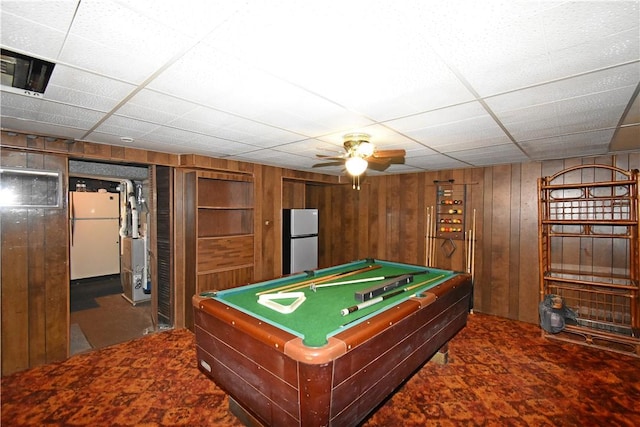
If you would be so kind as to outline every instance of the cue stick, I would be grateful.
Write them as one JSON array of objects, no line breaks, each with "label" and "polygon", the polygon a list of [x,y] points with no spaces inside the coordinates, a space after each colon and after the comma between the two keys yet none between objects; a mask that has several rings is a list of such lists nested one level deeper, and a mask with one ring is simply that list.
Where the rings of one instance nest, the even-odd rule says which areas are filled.
[{"label": "cue stick", "polygon": [[430,255],[431,259],[430,262],[432,266],[436,265],[436,253],[435,248],[437,233],[437,224],[435,220],[435,209],[432,205],[431,209],[432,211],[432,217],[430,235]]},{"label": "cue stick", "polygon": [[429,234],[430,220],[431,216],[430,214],[429,207],[427,207],[426,210],[426,224],[425,245],[425,266],[429,266],[430,257],[429,252]]},{"label": "cue stick", "polygon": [[426,249],[427,253],[427,257],[426,266],[433,266],[433,261],[432,244],[433,234],[432,229],[435,216],[434,207],[428,207],[428,218],[427,233],[426,242],[427,247]]},{"label": "cue stick", "polygon": [[345,277],[356,274],[376,269],[381,268],[381,265],[367,265],[366,267],[339,273],[334,274],[319,278],[315,278],[309,279],[304,281],[286,285],[281,286],[277,288],[261,291],[256,293],[256,295],[281,292],[285,290],[290,291],[303,288],[312,283],[323,283],[335,279],[339,277]]},{"label": "cue stick", "polygon": [[466,272],[470,274],[471,268],[470,269],[471,249],[471,231],[470,229],[467,231],[465,231],[465,247],[466,251],[465,255],[466,267]]},{"label": "cue stick", "polygon": [[313,284],[310,287],[310,289],[314,290],[319,288],[330,287],[349,284],[363,283],[373,281],[377,281],[389,279],[396,278],[408,275],[416,275],[427,274],[428,270],[419,271],[399,274],[386,276],[381,276],[369,278],[356,279],[338,282],[326,283],[321,284],[317,285]]},{"label": "cue stick", "polygon": [[439,275],[439,276],[408,287],[380,296],[347,308],[342,309],[340,313],[344,316],[354,312],[365,308],[406,292],[434,281],[445,277],[445,275]]}]

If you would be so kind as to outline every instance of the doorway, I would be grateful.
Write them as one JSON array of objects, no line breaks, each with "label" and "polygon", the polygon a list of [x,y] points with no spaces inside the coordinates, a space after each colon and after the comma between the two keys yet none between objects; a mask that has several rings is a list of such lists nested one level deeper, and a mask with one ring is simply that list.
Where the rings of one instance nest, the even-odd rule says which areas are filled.
[{"label": "doorway", "polygon": [[[151,223],[150,209],[146,201],[151,199],[150,171],[148,166],[125,165],[69,160],[70,262],[71,279],[69,284],[70,306],[69,321],[70,355],[102,348],[143,336],[159,329],[152,309],[154,294],[151,282],[149,259],[149,233],[155,225]],[[94,205],[102,205],[105,198],[110,206],[107,214],[97,214],[98,209]],[[112,259],[112,244],[115,244],[115,260]],[[99,241],[99,235],[107,235],[106,240]],[[107,221],[112,219],[112,225],[105,227]],[[88,212],[84,218],[80,217],[83,211]],[[80,205],[88,202],[89,207]],[[82,249],[83,241],[86,247]]]}]

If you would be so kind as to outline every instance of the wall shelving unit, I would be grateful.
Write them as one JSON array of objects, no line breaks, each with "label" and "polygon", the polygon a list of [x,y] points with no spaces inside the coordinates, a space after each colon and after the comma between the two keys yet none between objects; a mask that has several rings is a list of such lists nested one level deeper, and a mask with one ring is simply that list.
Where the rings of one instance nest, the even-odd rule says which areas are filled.
[{"label": "wall shelving unit", "polygon": [[638,209],[638,170],[627,171],[609,165],[578,165],[538,180],[539,208],[540,302],[548,294],[560,295],[566,305],[577,313],[577,322],[571,322],[558,334],[543,332],[544,337],[577,343],[640,357],[640,257],[638,232],[639,226]]},{"label": "wall shelving unit", "polygon": [[193,228],[186,233],[190,236],[190,246],[193,253],[192,267],[195,272],[195,293],[211,290],[220,290],[249,283],[253,280],[254,258],[254,188],[253,177],[249,175],[196,171],[187,174],[187,182],[186,191],[194,193],[190,200],[195,201],[195,205],[186,210],[187,224]]}]

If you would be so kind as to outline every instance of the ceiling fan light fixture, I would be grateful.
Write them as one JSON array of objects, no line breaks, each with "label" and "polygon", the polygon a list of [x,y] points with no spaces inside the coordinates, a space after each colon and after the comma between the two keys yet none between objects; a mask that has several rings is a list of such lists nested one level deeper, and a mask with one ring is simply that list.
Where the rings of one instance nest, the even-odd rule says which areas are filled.
[{"label": "ceiling fan light fixture", "polygon": [[351,157],[346,161],[345,165],[348,172],[351,176],[358,176],[362,174],[367,169],[368,163],[364,158],[357,156]]},{"label": "ceiling fan light fixture", "polygon": [[356,152],[358,156],[365,157],[369,157],[373,155],[375,149],[373,145],[369,142],[361,142],[356,148]]}]

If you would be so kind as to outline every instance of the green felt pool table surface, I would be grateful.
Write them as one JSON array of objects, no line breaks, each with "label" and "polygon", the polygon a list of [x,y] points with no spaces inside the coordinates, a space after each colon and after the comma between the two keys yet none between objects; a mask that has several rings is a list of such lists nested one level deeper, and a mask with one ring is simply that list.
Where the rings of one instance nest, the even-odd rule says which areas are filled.
[{"label": "green felt pool table surface", "polygon": [[[306,346],[320,347],[326,344],[328,338],[379,313],[437,285],[459,273],[427,267],[377,260],[362,260],[307,273],[303,273],[232,289],[201,294],[216,299],[241,311],[287,331],[301,338]],[[411,274],[413,278],[411,282],[386,293],[408,288],[409,290],[346,315],[341,314],[341,310],[358,304],[355,293],[387,281],[383,279],[335,286],[321,287],[322,284],[335,283],[360,279],[403,275]],[[264,294],[272,295],[279,292],[304,292],[305,299],[292,313],[284,313],[258,303],[259,295]],[[296,298],[288,298],[275,301],[286,308]],[[311,289],[312,283],[318,286],[315,290]]]}]

